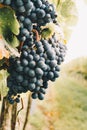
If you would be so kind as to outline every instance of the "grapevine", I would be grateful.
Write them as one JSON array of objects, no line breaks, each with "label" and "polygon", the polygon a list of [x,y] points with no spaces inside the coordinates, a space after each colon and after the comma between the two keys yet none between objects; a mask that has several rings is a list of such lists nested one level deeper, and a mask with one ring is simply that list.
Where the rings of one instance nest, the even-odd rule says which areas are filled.
[{"label": "grapevine", "polygon": [[[59,40],[60,39],[56,33],[58,30],[55,31],[55,29],[53,30],[49,27],[53,26],[58,27],[59,27],[57,20],[57,14],[55,10],[54,5],[49,3],[47,0],[0,0],[0,7],[7,6],[8,6],[14,10],[18,21],[19,21],[20,27],[20,31],[17,37],[20,43],[18,47],[17,48],[20,55],[19,57],[15,56],[16,55],[10,56],[8,60],[9,64],[7,67],[7,71],[9,75],[7,79],[7,86],[9,89],[7,96],[8,101],[12,104],[15,102],[19,103],[20,101],[20,94],[29,91],[33,94],[31,95],[33,99],[37,99],[43,100],[45,94],[48,87],[48,81],[53,81],[53,82],[59,77],[60,65],[64,60],[64,59],[66,52],[66,45]],[[48,25],[52,25],[50,26],[46,26]]]}]

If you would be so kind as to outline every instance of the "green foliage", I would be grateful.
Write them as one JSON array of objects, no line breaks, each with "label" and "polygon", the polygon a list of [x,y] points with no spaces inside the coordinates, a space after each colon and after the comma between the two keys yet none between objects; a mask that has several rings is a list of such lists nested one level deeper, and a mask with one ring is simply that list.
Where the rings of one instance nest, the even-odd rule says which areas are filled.
[{"label": "green foliage", "polygon": [[[16,18],[15,13],[12,9],[7,6],[3,6],[5,7],[1,7],[0,10],[0,34],[4,36],[2,37],[6,38],[4,39],[7,40],[7,41],[10,45],[14,47],[18,45],[16,35],[20,34],[19,33],[19,24]],[[17,42],[14,42],[15,41]]]},{"label": "green foliage", "polygon": [[[68,130],[86,130],[87,118],[87,89],[84,85],[79,83],[79,80],[78,82],[72,78],[67,77],[63,76],[64,77],[60,77],[62,78],[56,82],[57,88],[57,97],[58,105],[58,109],[60,113],[59,121],[57,122],[56,123],[57,128],[63,130],[63,129]],[[62,81],[63,79],[63,83]]]},{"label": "green foliage", "polygon": [[74,2],[71,0],[66,0],[61,4],[61,8],[60,12],[61,10],[61,15],[64,17],[70,17],[71,16],[72,17],[75,13],[76,15],[77,10],[76,12],[76,7]]},{"label": "green foliage", "polygon": [[[32,126],[33,126],[33,130],[41,130],[41,129],[44,124],[43,125],[44,120],[43,115],[42,116],[41,112],[37,111],[36,115],[35,113],[34,116],[30,116],[30,120],[29,121]],[[38,113],[38,114],[37,115],[37,113]],[[39,115],[41,116],[38,116]]]},{"label": "green foliage", "polygon": [[[56,26],[55,24],[51,22],[51,23],[46,24],[46,26],[42,26],[41,37],[47,39],[49,39],[55,32],[56,34],[56,28],[55,30]],[[58,30],[57,29],[57,31],[58,31]]]},{"label": "green foliage", "polygon": [[82,79],[87,80],[87,58],[85,57],[81,57],[83,58],[78,58],[74,60],[67,65],[67,68],[65,65],[64,69],[66,73],[73,76],[74,77],[75,76],[79,76],[81,78],[82,76]]},{"label": "green foliage", "polygon": [[69,39],[71,35],[71,31],[72,33],[71,27],[76,25],[78,20],[78,13],[75,0],[48,0],[54,3],[56,7],[57,13],[58,11],[58,20],[60,24],[62,29],[63,29],[66,40],[70,40]]},{"label": "green foliage", "polygon": [[51,2],[55,4],[56,6],[57,7],[58,7],[61,1],[62,0],[48,0]]},{"label": "green foliage", "polygon": [[41,34],[42,38],[49,38],[49,37],[51,33],[51,31],[48,27],[47,29],[43,29]]},{"label": "green foliage", "polygon": [[[0,6],[0,36],[4,36],[2,37],[4,38],[0,39],[0,50],[1,48],[3,52],[2,53],[4,52],[5,53],[6,48],[11,54],[11,55],[16,53],[16,51],[12,49],[14,48],[12,47],[17,47],[19,45],[19,41],[17,40],[16,35],[20,34],[19,33],[19,24],[15,15],[15,13],[10,7],[6,6]],[[6,71],[2,70],[4,71],[0,71],[0,94],[3,96],[5,96],[7,93],[8,88],[6,86],[6,81],[7,75]],[[0,67],[2,66],[5,61],[4,55],[2,60],[0,60]],[[3,40],[5,39],[6,41]]]},{"label": "green foliage", "polygon": [[1,61],[0,59],[0,65],[1,67],[4,63],[5,61],[4,57]]}]

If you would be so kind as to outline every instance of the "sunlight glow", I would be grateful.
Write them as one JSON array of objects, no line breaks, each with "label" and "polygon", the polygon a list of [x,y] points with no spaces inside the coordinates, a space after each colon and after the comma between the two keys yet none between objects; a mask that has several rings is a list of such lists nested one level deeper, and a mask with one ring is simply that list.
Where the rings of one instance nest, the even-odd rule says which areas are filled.
[{"label": "sunlight glow", "polygon": [[78,57],[87,56],[87,14],[86,16],[87,10],[87,5],[82,1],[84,0],[77,0],[76,2],[78,10],[79,15],[79,19],[77,25],[74,27],[72,35],[67,45],[68,51],[67,49],[67,54],[65,60],[65,62],[67,62],[73,59]]}]

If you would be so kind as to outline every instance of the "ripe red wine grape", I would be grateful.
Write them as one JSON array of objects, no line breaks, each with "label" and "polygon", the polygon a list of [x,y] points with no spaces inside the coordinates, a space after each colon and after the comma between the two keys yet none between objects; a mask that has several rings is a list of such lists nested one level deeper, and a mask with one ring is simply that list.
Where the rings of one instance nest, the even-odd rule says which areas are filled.
[{"label": "ripe red wine grape", "polygon": [[[0,4],[2,4],[10,6],[15,12],[18,20],[20,24],[20,32],[18,36],[17,37],[20,42],[23,42],[23,45],[20,51],[20,57],[12,56],[9,59],[9,66],[7,69],[9,75],[7,79],[7,86],[9,89],[7,96],[7,98],[12,105],[15,102],[19,103],[20,99],[20,94],[29,91],[32,93],[32,98],[35,99],[39,98],[37,99],[43,100],[46,93],[46,89],[49,87],[48,82],[49,81],[53,81],[53,82],[59,77],[60,65],[64,60],[64,59],[66,52],[66,46],[62,43],[60,43],[58,39],[54,33],[49,39],[42,38],[41,36],[38,41],[37,38],[39,37],[41,33],[41,26],[45,26],[46,24],[51,22],[52,23],[57,24],[57,14],[55,10],[54,5],[49,3],[47,0],[0,0]],[[38,37],[37,34],[37,32],[38,33]]]}]

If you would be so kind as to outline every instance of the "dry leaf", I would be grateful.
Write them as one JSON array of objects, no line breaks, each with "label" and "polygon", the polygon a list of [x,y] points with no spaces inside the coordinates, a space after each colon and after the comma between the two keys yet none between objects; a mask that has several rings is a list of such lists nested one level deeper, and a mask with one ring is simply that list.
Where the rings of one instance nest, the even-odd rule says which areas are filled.
[{"label": "dry leaf", "polygon": [[[2,60],[5,56],[5,58],[9,58],[10,55],[8,50],[5,50],[7,49],[3,46],[5,45],[0,44],[0,60]],[[2,40],[2,36],[0,36],[0,42]]]}]

